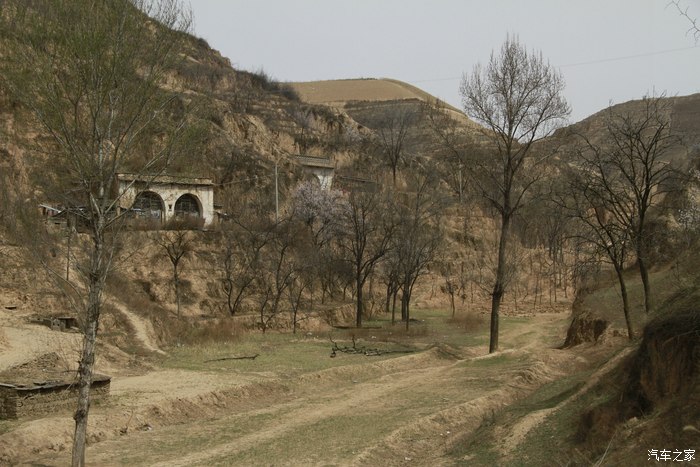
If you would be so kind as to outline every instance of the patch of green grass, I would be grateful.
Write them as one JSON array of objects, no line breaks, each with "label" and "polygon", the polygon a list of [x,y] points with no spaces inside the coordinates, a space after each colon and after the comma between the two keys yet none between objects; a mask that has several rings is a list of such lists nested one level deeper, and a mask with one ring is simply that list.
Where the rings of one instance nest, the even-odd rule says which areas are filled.
[{"label": "patch of green grass", "polygon": [[[332,346],[330,340],[311,338],[290,334],[268,333],[264,335],[255,333],[243,336],[236,343],[216,343],[189,345],[168,349],[168,356],[163,358],[161,365],[165,368],[183,369],[193,371],[229,372],[233,369],[240,372],[272,372],[285,375],[301,374],[353,363],[368,363],[369,359],[374,361],[397,356],[402,354],[391,354],[369,357],[363,355],[341,354],[341,358],[330,358]],[[258,354],[255,359],[228,360],[215,360],[230,357],[252,356]],[[399,348],[394,345],[381,345],[388,349]],[[361,345],[370,347],[370,344],[363,341]],[[352,345],[346,342],[338,345]]]},{"label": "patch of green grass", "polygon": [[[300,465],[333,464],[335,460],[343,459],[346,461],[353,458],[364,447],[371,446],[375,440],[393,429],[400,420],[395,417],[378,417],[372,413],[347,414],[324,418],[295,430],[288,431],[278,436],[265,440],[245,451],[233,454],[226,454],[207,460],[205,465],[254,465],[262,459],[269,459],[273,465],[283,459]],[[363,427],[360,431],[356,427]]]},{"label": "patch of green grass", "polygon": [[[398,322],[392,326],[389,317],[383,316],[365,322],[365,327],[358,329],[335,329],[329,332],[313,335],[270,332],[265,334],[254,332],[240,335],[230,342],[214,342],[182,345],[168,349],[168,355],[159,362],[165,368],[183,369],[193,371],[212,371],[269,372],[285,374],[297,374],[322,370],[328,368],[355,363],[362,363],[400,356],[400,353],[377,356],[369,356],[338,353],[338,358],[330,358],[333,345],[331,339],[343,347],[352,347],[352,338],[358,347],[385,350],[419,350],[430,344],[438,342],[457,347],[485,345],[488,341],[488,331],[481,321],[467,323],[474,329],[465,329],[464,325],[451,321],[448,311],[440,309],[421,309],[414,312],[415,322],[411,322],[407,331],[404,323]],[[258,354],[256,359],[209,361],[230,357],[250,356]]]},{"label": "patch of green grass", "polygon": [[[541,424],[530,432],[517,450],[517,459],[502,459],[501,454],[497,447],[502,444],[502,429],[511,427],[523,417],[533,412],[554,407],[577,392],[590,376],[592,370],[579,373],[553,381],[542,386],[536,391],[497,414],[491,419],[485,420],[481,427],[462,442],[449,454],[458,465],[482,466],[501,465],[521,465],[525,466],[558,465],[556,459],[562,460],[561,465],[565,465],[569,450],[569,444],[578,426],[579,411],[585,408],[585,403],[577,400],[575,404],[566,404],[561,412],[554,413]],[[482,362],[495,359],[485,359],[473,363]]]},{"label": "patch of green grass", "polygon": [[[626,325],[622,307],[622,301],[617,280],[610,280],[607,286],[599,288],[586,295],[581,305],[584,309],[593,311],[594,315],[603,318],[611,323],[616,328],[625,329]],[[643,287],[637,270],[632,269],[625,272],[625,277],[632,321],[636,329],[641,329],[649,317],[644,312],[644,301]],[[683,287],[683,280],[671,271],[667,270],[650,272],[650,287],[652,291],[652,304],[658,306]]]},{"label": "patch of green grass", "polygon": [[[588,465],[596,462],[595,453],[586,452],[584,447],[578,445],[576,438],[582,414],[590,408],[608,401],[614,394],[606,385],[597,385],[579,397],[565,404],[558,410],[552,413],[540,424],[531,430],[518,447],[519,459],[515,465],[531,466],[548,465],[566,465],[571,463]],[[587,381],[594,370],[588,370],[547,384],[527,398],[507,410],[509,416],[517,418],[533,411],[553,407],[565,400],[578,391],[583,384]]]},{"label": "patch of green grass", "polygon": [[501,367],[507,364],[515,362],[517,357],[511,354],[507,353],[500,353],[502,354],[497,354],[492,357],[482,358],[475,360],[469,360],[464,362],[463,365],[468,367],[477,368],[482,368]]},{"label": "patch of green grass", "polygon": [[278,410],[274,412],[263,411],[253,414],[248,413],[244,416],[231,416],[215,420],[199,421],[195,424],[176,425],[137,435],[132,435],[128,438],[119,438],[99,444],[94,448],[104,453],[108,453],[110,460],[119,459],[120,465],[145,465],[174,457],[176,453],[185,454],[189,452],[201,452],[233,440],[240,436],[250,432],[257,426],[267,423],[271,423],[281,414]]}]

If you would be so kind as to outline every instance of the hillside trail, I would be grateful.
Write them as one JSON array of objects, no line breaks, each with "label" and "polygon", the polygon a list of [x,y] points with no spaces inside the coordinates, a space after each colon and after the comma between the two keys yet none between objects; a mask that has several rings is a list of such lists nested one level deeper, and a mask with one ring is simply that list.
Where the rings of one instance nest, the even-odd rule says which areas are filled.
[{"label": "hillside trail", "polygon": [[148,351],[157,353],[161,355],[167,355],[158,345],[155,336],[155,331],[151,322],[141,317],[137,314],[129,309],[126,305],[113,296],[108,296],[109,302],[112,306],[128,320],[135,332],[134,336],[140,345],[141,345]]}]

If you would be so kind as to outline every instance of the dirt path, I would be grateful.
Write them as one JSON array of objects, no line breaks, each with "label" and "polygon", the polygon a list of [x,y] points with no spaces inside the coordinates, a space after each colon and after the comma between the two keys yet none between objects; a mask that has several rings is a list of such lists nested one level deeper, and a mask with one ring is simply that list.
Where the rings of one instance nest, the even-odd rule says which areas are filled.
[{"label": "dirt path", "polygon": [[161,349],[160,349],[156,341],[155,332],[151,323],[130,310],[123,304],[113,297],[110,297],[109,303],[127,319],[135,331],[135,336],[138,341],[146,350],[164,355],[166,353]]},{"label": "dirt path", "polygon": [[[549,379],[550,369],[540,362],[525,363],[515,358],[498,368],[476,361],[473,369],[469,361],[443,360],[434,351],[428,366],[412,370],[410,358],[388,374],[363,380],[361,367],[356,376],[340,377],[336,383],[315,387],[312,379],[294,389],[295,395],[289,399],[253,407],[249,410],[235,413],[225,412],[215,419],[197,420],[185,425],[175,425],[151,432],[99,443],[89,450],[89,457],[98,464],[108,463],[118,457],[123,464],[144,464],[162,466],[203,465],[258,465],[266,459],[273,463],[292,465],[342,464],[363,465],[401,465],[409,458],[423,465],[435,463],[458,435],[479,426],[486,417]],[[146,448],[155,445],[172,447],[164,450]]]},{"label": "dirt path", "polygon": [[[483,346],[462,349],[463,360],[435,348],[418,353],[380,361],[369,358],[358,363],[290,377],[274,373],[211,372],[182,370],[155,371],[141,376],[126,376],[113,380],[111,403],[91,412],[93,440],[86,455],[96,465],[398,465],[450,465],[447,453],[455,442],[491,419],[495,413],[563,373],[578,358],[570,351],[553,350],[551,344],[568,318],[565,314],[548,314],[516,321],[504,330],[501,341],[517,347],[486,357]],[[34,451],[53,454],[31,455],[32,462],[62,466],[68,459],[70,418],[44,419],[54,434],[63,433]],[[12,433],[0,436],[0,445],[15,447],[22,441],[39,443],[48,433],[34,423],[25,423]],[[519,339],[538,343],[520,348]]]}]

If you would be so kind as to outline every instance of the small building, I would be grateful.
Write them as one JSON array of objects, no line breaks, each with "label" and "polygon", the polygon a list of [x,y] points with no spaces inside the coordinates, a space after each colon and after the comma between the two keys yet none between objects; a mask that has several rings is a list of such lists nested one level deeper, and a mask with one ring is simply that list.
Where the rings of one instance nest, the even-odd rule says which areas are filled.
[{"label": "small building", "polygon": [[172,221],[183,220],[192,220],[204,227],[208,227],[212,225],[215,219],[214,202],[214,185],[211,179],[203,178],[196,178],[166,175],[151,176],[122,173],[117,175],[115,190],[115,195],[120,196],[119,207],[122,212],[127,211],[135,217],[160,224],[166,224]]},{"label": "small building", "polygon": [[316,176],[322,189],[326,190],[330,190],[333,182],[335,167],[335,163],[329,158],[310,156],[297,156],[295,159],[303,168],[305,172],[310,173]]}]

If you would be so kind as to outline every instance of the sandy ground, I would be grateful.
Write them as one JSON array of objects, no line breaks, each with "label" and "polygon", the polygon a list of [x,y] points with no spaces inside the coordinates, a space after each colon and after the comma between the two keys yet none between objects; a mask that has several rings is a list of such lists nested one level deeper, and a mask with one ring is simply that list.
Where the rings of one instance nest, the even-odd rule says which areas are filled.
[{"label": "sandy ground", "polygon": [[[216,372],[177,370],[156,370],[133,376],[126,374],[114,378],[109,403],[93,407],[90,417],[90,444],[87,455],[93,465],[400,465],[452,465],[446,454],[454,442],[479,427],[499,410],[529,394],[539,386],[587,363],[573,351],[553,349],[547,342],[567,324],[568,313],[534,314],[502,332],[502,342],[523,342],[518,348],[487,356],[483,347],[457,349],[458,353],[443,351],[439,345],[419,353],[378,361],[347,365],[293,377],[267,372]],[[53,417],[15,422],[10,430],[0,435],[0,461],[64,465],[68,462],[73,423],[68,412]],[[16,326],[4,326],[5,343],[0,352],[0,369],[53,348],[51,342],[75,346],[76,335],[45,331],[15,322]],[[518,423],[506,437],[505,450],[515,449],[528,431],[548,414],[535,412]],[[149,328],[134,314],[132,324],[144,326],[139,338],[156,352],[156,345],[149,336]],[[31,336],[47,335],[45,344]]]}]

